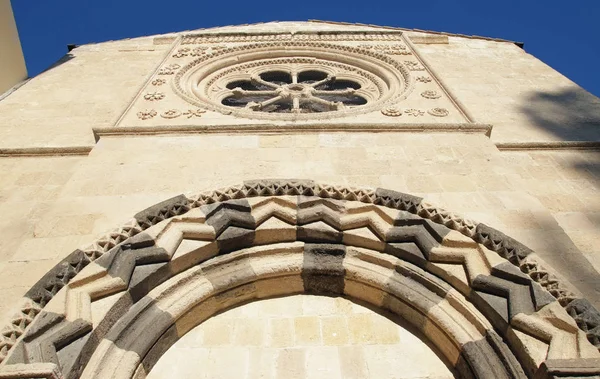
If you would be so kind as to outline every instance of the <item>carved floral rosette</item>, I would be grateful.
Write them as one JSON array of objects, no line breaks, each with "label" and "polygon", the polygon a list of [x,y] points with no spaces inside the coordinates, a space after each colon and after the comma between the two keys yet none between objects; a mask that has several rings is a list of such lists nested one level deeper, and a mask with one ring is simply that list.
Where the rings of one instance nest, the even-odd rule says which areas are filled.
[{"label": "carved floral rosette", "polygon": [[[178,95],[191,104],[210,110],[251,118],[282,120],[317,119],[338,117],[378,110],[384,105],[405,99],[412,90],[414,82],[409,70],[401,63],[385,54],[350,46],[319,42],[298,41],[261,43],[224,48],[199,57],[182,67],[174,78],[173,87]],[[298,103],[321,102],[325,107],[329,101],[329,109],[307,112],[296,106],[288,112],[271,113],[263,110],[274,101],[281,101],[290,98],[299,99]],[[235,107],[225,100],[244,96],[265,97],[262,102],[257,100],[243,107]],[[344,105],[342,100],[335,101],[335,96],[351,95],[362,100],[358,103],[350,101]],[[270,80],[264,76],[271,73],[280,73],[290,79]],[[347,89],[340,83],[352,83]],[[236,57],[234,62],[227,57]],[[310,75],[318,77],[314,81]],[[254,85],[258,88],[246,88]]]}]

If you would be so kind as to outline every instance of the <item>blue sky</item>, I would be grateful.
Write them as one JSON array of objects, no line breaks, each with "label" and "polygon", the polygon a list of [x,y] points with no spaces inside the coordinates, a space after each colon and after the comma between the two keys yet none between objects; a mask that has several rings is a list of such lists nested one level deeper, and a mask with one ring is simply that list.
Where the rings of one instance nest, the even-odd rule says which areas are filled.
[{"label": "blue sky", "polygon": [[65,54],[67,44],[82,44],[177,31],[217,26],[260,22],[316,19],[338,21],[357,22],[487,36],[525,42],[525,49],[594,94],[600,97],[600,32],[597,27],[600,10],[600,0],[573,0],[568,2],[555,0],[507,0],[501,1],[471,0],[353,1],[322,0],[280,1],[269,0],[257,1],[154,1],[105,0],[101,1],[69,0],[48,1],[12,0],[13,7],[30,76],[38,74]]}]

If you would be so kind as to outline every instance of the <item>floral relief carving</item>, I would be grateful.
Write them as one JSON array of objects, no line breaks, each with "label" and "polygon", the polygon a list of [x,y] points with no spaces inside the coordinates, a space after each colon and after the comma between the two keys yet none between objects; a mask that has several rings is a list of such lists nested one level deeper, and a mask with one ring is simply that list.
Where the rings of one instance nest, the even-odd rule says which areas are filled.
[{"label": "floral relief carving", "polygon": [[433,108],[427,111],[428,113],[429,114],[436,117],[445,117],[449,115],[449,111],[447,109],[443,108],[435,107],[437,108]]},{"label": "floral relief carving", "polygon": [[393,117],[398,117],[402,115],[402,110],[396,107],[389,107],[382,110],[381,111],[382,114],[386,116]]},{"label": "floral relief carving", "polygon": [[[189,55],[202,54],[179,70],[174,79],[173,88],[178,95],[197,107],[245,117],[282,120],[337,117],[354,113],[381,111],[381,101],[393,104],[393,100],[402,100],[413,89],[414,81],[411,77],[409,68],[390,56],[373,49],[368,50],[353,46],[335,45],[324,42],[311,42],[311,38],[301,38],[297,41],[287,41],[259,36],[258,41],[270,41],[266,43],[256,43],[231,46],[216,50],[212,47],[194,46]],[[321,108],[315,112],[305,109],[316,102],[307,84],[286,80],[276,88],[262,82],[260,76],[267,71],[278,71],[290,75],[319,71],[331,76],[329,87],[345,93],[319,94],[324,96]],[[202,72],[199,68],[206,62],[225,55],[230,56],[241,63],[232,63],[213,73]],[[385,70],[379,76],[361,66],[351,65],[347,55],[351,55],[358,60],[364,60],[367,67],[385,65]],[[238,42],[238,36],[227,37],[220,41],[203,36],[195,43]],[[287,52],[295,49],[315,51],[317,57],[290,56]],[[202,84],[202,88],[191,90],[190,81]],[[350,81],[358,83],[361,87],[352,85],[332,88]],[[394,39],[383,39],[382,42],[398,42],[398,36]],[[359,104],[351,103],[359,97],[366,99]],[[281,52],[281,56],[273,59],[273,51]],[[339,96],[353,97],[349,103],[345,97],[340,101]],[[332,58],[331,52],[340,55],[340,59]],[[314,88],[319,93],[322,88]],[[275,97],[271,92],[278,92]],[[326,86],[326,82],[318,85]],[[355,93],[350,93],[353,88]]]},{"label": "floral relief carving", "polygon": [[425,69],[423,66],[416,62],[412,61],[404,61],[404,63],[410,71],[425,71]]},{"label": "floral relief carving", "polygon": [[398,34],[392,33],[371,33],[365,34],[349,33],[324,33],[320,34],[272,34],[250,35],[234,35],[232,36],[191,34],[184,37],[181,43],[186,44],[215,43],[263,42],[268,41],[354,41],[369,42],[367,41],[397,42],[399,38]]},{"label": "floral relief carving", "polygon": [[139,119],[144,120],[150,119],[156,116],[157,114],[157,112],[155,110],[151,109],[147,109],[138,112],[137,115]]},{"label": "floral relief carving", "polygon": [[167,80],[159,78],[158,79],[154,79],[151,83],[155,86],[160,86],[165,84]]},{"label": "floral relief carving", "polygon": [[375,50],[381,53],[389,55],[412,55],[412,53],[408,50],[406,46],[402,44],[394,44],[390,45],[378,44],[374,45],[364,44],[363,45],[359,45],[359,47],[364,49],[371,50]]},{"label": "floral relief carving", "polygon": [[181,111],[175,109],[171,109],[161,113],[161,117],[168,119],[171,119],[176,118],[182,115]]},{"label": "floral relief carving", "polygon": [[425,112],[417,109],[411,108],[413,109],[408,109],[404,112],[408,115],[415,117],[423,116]]},{"label": "floral relief carving", "polygon": [[209,48],[208,46],[200,46],[198,47],[194,47],[196,48],[192,49],[190,55],[193,56],[200,56],[206,54],[206,53]]},{"label": "floral relief carving", "polygon": [[158,101],[164,99],[165,95],[164,93],[160,92],[151,92],[153,93],[148,93],[144,95],[144,99],[150,101]]},{"label": "floral relief carving", "polygon": [[162,68],[158,71],[158,75],[173,75],[177,69],[178,70],[181,66],[178,64],[171,64]]},{"label": "floral relief carving", "polygon": [[416,76],[416,81],[424,83],[428,83],[432,81],[431,77],[425,76],[418,76],[417,78]]},{"label": "floral relief carving", "polygon": [[203,114],[207,112],[204,110],[198,109],[196,110],[189,110],[183,113],[184,116],[187,116],[188,120],[189,119],[193,117],[202,117]]},{"label": "floral relief carving", "polygon": [[423,97],[429,99],[437,99],[441,97],[441,95],[437,92],[433,90],[427,90],[421,93],[422,98]]},{"label": "floral relief carving", "polygon": [[194,56],[200,56],[213,53],[222,50],[227,49],[227,46],[223,45],[219,45],[215,46],[201,46],[193,48],[189,54],[189,55]]},{"label": "floral relief carving", "polygon": [[188,56],[190,51],[190,48],[185,47],[187,48],[182,48],[177,51],[174,55],[171,55],[175,58],[180,58]]}]

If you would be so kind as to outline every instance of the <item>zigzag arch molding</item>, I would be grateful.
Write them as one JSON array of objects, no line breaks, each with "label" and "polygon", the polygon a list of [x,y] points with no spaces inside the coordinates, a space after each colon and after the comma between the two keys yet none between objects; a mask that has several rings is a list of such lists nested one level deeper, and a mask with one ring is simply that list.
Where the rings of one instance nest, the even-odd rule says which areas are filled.
[{"label": "zigzag arch molding", "polygon": [[341,296],[399,316],[430,341],[461,378],[579,377],[600,374],[599,329],[594,323],[599,314],[588,301],[573,295],[532,250],[488,226],[465,219],[431,205],[418,197],[383,189],[359,189],[320,184],[309,180],[260,180],[190,196],[181,195],[146,209],[84,250],[76,250],[49,272],[26,294],[20,311],[2,333],[0,378],[144,378],[163,353],[185,333],[217,313],[254,300],[299,294]]}]

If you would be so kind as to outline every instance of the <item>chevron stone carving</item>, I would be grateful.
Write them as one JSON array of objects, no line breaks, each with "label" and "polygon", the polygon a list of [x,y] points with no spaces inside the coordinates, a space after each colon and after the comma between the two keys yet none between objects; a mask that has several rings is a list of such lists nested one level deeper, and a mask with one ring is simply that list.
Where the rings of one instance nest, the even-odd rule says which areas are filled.
[{"label": "chevron stone carving", "polygon": [[[598,313],[586,300],[577,298],[552,273],[533,251],[499,232],[428,204],[418,197],[387,190],[354,189],[297,180],[248,181],[240,185],[187,197],[182,195],[163,202],[135,215],[126,225],[109,233],[87,248],[75,251],[47,274],[27,294],[20,312],[4,330],[0,342],[0,377],[16,367],[50,364],[66,378],[78,378],[121,319],[152,297],[154,291],[188,272],[199,269],[221,257],[262,246],[303,243],[302,267],[297,274],[304,292],[354,297],[355,275],[347,262],[380,262],[373,270],[393,269],[397,276],[410,278],[429,277],[426,287],[442,299],[450,302],[471,321],[478,319],[476,328],[488,330],[483,342],[460,342],[458,366],[474,358],[468,351],[481,343],[493,351],[504,351],[502,371],[510,377],[532,376],[549,359],[587,360],[600,358],[600,325]],[[544,360],[531,356],[528,346],[533,339],[548,345]],[[282,255],[275,267],[281,271],[286,258]],[[236,278],[222,277],[223,289]],[[256,272],[256,267],[243,262],[246,272]],[[93,306],[100,299],[105,309],[101,312]]]}]

